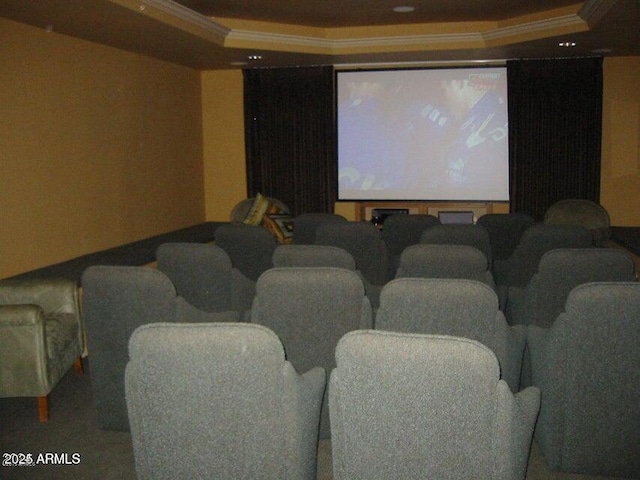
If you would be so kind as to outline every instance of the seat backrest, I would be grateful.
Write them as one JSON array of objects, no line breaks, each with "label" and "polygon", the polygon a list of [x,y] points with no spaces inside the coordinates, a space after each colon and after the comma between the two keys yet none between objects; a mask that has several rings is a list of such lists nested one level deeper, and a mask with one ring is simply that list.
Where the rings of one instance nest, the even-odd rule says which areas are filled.
[{"label": "seat backrest", "polygon": [[316,244],[334,246],[348,251],[355,259],[356,267],[367,281],[374,285],[383,285],[392,278],[394,273],[390,262],[387,248],[382,238],[381,232],[370,222],[337,222],[339,223],[323,224],[316,229]]},{"label": "seat backrest", "polygon": [[[355,271],[326,267],[293,267],[291,268],[274,268],[264,273],[259,279],[256,286],[256,295],[251,312],[251,322],[263,325],[273,330],[282,341],[288,359],[299,372],[306,371],[316,366],[324,367],[328,372],[335,364],[334,351],[338,340],[347,332],[361,328],[372,328],[372,315],[370,301],[366,298],[362,281]],[[328,412],[325,406],[322,419],[321,436],[326,439],[329,431]]]},{"label": "seat backrest", "polygon": [[160,246],[157,250],[157,267],[170,278],[176,288],[178,294],[198,309],[209,312],[217,312],[233,310],[232,299],[232,264],[229,255],[219,247],[211,244],[183,243],[167,243]]},{"label": "seat backrest", "polygon": [[427,214],[410,215],[402,214],[395,214],[387,217],[384,222],[383,226],[382,235],[391,257],[396,260],[395,266],[398,266],[399,257],[406,248],[412,245],[419,244],[421,236],[424,230],[432,226],[440,224],[440,220],[435,216]]},{"label": "seat backrest", "polygon": [[551,250],[561,248],[585,248],[593,246],[593,238],[591,232],[585,228],[579,226],[536,224],[524,232],[518,245],[508,261],[506,280],[507,286],[525,287],[537,269],[540,260],[545,253]]},{"label": "seat backrest", "polygon": [[447,224],[445,225],[437,225],[427,229],[423,232],[420,238],[420,243],[429,244],[449,244],[466,245],[474,247],[481,251],[485,256],[490,267],[492,264],[492,256],[490,238],[486,229],[480,225],[474,224]]},{"label": "seat backrest", "polygon": [[544,327],[550,327],[559,314],[563,311],[567,297],[574,287],[585,283],[603,281],[634,281],[636,277],[634,261],[630,255],[621,249],[595,248],[580,248],[576,249],[556,249],[546,252],[542,257],[536,271],[521,297],[507,301],[507,314],[512,324],[533,324]]},{"label": "seat backrest", "polygon": [[350,253],[342,249],[335,247],[322,245],[293,244],[289,245],[279,245],[274,252],[273,259],[273,267],[334,267],[352,270],[356,269],[355,261]]},{"label": "seat backrest", "polygon": [[496,261],[506,260],[513,252],[517,246],[524,231],[535,224],[535,220],[529,214],[513,212],[502,214],[485,214],[478,218],[477,224],[483,226],[489,234],[493,258]]},{"label": "seat backrest", "polygon": [[428,244],[420,244],[408,247],[402,254],[399,268],[396,273],[396,278],[409,277],[436,278],[460,278],[480,281],[494,287],[492,278],[485,255],[477,248],[466,245]]},{"label": "seat backrest", "polygon": [[91,383],[94,403],[99,427],[108,430],[129,430],[124,388],[124,371],[128,359],[127,346],[131,333],[138,327],[146,323],[173,321],[175,317],[177,295],[173,284],[165,274],[156,269],[141,267],[115,266],[91,266],[82,275],[82,312],[84,317],[88,349],[91,361]]},{"label": "seat backrest", "polygon": [[563,199],[551,205],[546,211],[544,215],[543,222],[548,224],[575,225],[583,226],[589,229],[609,228],[610,224],[610,216],[606,209],[596,202],[585,199]]},{"label": "seat backrest", "polygon": [[230,323],[206,324],[174,324],[160,323],[141,327],[134,332],[129,343],[130,360],[126,369],[126,388],[137,476],[142,479],[244,478],[248,479],[301,478],[310,480],[315,478],[318,420],[325,374],[320,368],[305,382],[285,360],[282,344],[272,331],[257,325]]},{"label": "seat backrest", "polygon": [[318,212],[311,212],[297,215],[294,219],[293,243],[301,245],[309,245],[315,243],[315,236],[317,227],[322,224],[327,223],[345,222],[348,220],[343,216],[338,214]]},{"label": "seat backrest", "polygon": [[592,232],[596,244],[601,245],[611,235],[610,226],[610,216],[606,209],[596,202],[585,199],[565,199],[557,202],[552,205],[546,210],[543,220],[544,224],[567,225],[575,225],[582,226],[588,229]]},{"label": "seat backrest", "polygon": [[502,367],[503,377],[513,391],[517,391],[525,336],[523,328],[514,329],[508,326],[498,304],[498,299],[494,290],[485,284],[474,280],[455,279],[402,278],[391,281],[382,289],[379,308],[376,315],[375,330],[382,330],[411,333],[438,334],[469,338],[484,344],[494,352]]},{"label": "seat backrest", "polygon": [[239,224],[220,225],[216,230],[214,243],[228,254],[234,267],[249,279],[255,282],[262,273],[273,266],[272,261],[273,252],[277,246],[277,239],[268,231],[262,227]]},{"label": "seat backrest", "polygon": [[533,382],[541,389],[545,400],[541,407],[536,436],[551,469],[611,477],[634,478],[640,477],[640,375],[640,320],[640,284],[636,282],[594,282],[577,286],[568,296],[565,309],[549,330],[531,326],[531,333],[543,333],[544,343],[534,342],[531,346]]},{"label": "seat backrest", "polygon": [[361,478],[361,479],[486,478],[524,478],[507,474],[506,470],[513,471],[513,456],[506,445],[511,443],[511,426],[514,421],[512,406],[513,397],[506,384],[499,379],[500,370],[497,359],[490,349],[472,340],[454,337],[373,331],[352,332],[341,339],[336,350],[337,367],[331,374],[329,389],[332,427],[332,448],[335,480]]}]

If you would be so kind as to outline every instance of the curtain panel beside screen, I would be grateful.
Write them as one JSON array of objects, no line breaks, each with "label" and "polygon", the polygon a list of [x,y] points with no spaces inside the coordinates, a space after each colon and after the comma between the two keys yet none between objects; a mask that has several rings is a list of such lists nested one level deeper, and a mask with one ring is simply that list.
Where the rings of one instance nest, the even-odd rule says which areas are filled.
[{"label": "curtain panel beside screen", "polygon": [[337,194],[337,166],[335,156],[334,72],[332,67],[244,69],[245,138],[248,196],[254,196],[258,193],[277,198],[286,204],[294,215],[310,212],[333,212]]},{"label": "curtain panel beside screen", "polygon": [[530,214],[540,222],[547,208],[560,199],[579,198],[599,202],[600,186],[602,120],[602,87],[603,75],[601,58],[581,58],[577,59],[521,60],[508,62],[510,157],[510,184],[511,210]]}]

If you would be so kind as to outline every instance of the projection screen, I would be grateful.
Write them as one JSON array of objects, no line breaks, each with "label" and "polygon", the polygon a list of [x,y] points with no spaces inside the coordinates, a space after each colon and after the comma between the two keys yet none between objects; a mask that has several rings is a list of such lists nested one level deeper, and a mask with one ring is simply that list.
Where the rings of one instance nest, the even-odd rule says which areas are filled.
[{"label": "projection screen", "polygon": [[506,67],[460,68],[336,71],[339,195],[339,200],[427,200],[450,201],[508,201],[509,197],[507,78]]}]

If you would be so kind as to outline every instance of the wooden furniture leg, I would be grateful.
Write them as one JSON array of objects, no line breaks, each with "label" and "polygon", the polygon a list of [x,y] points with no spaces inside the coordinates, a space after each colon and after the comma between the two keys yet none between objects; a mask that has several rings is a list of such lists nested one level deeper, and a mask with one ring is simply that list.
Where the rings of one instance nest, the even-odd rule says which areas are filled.
[{"label": "wooden furniture leg", "polygon": [[74,369],[77,374],[84,374],[84,369],[83,365],[82,358],[80,355],[75,361],[74,364]]},{"label": "wooden furniture leg", "polygon": [[39,419],[41,423],[47,423],[49,419],[49,407],[48,403],[49,397],[48,395],[46,396],[42,396],[38,397],[38,403]]}]

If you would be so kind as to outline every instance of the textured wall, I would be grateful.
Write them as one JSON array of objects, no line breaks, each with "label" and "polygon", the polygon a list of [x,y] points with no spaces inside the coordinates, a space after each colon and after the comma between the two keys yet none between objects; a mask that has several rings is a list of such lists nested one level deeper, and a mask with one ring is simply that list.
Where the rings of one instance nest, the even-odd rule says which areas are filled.
[{"label": "textured wall", "polygon": [[0,278],[88,253],[205,221],[202,152],[202,123],[200,75],[197,71],[13,22],[0,19],[0,184]]}]

